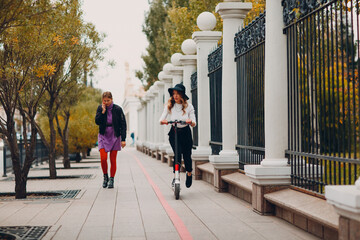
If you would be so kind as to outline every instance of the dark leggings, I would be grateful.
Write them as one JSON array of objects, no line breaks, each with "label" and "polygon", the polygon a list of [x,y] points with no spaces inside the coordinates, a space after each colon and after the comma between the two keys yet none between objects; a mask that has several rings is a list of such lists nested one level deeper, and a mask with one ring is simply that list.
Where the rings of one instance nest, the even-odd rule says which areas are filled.
[{"label": "dark leggings", "polygon": [[[181,156],[183,157],[185,165],[185,168],[187,172],[192,172],[192,161],[191,157],[192,145],[193,143],[192,138],[191,131],[189,126],[185,126],[187,127],[177,129],[178,133],[177,135],[178,137],[178,153],[175,152],[175,131],[174,127],[172,127],[168,134],[169,136],[169,141],[175,155],[176,157],[176,154],[179,154],[179,161],[181,161]],[[175,172],[175,162],[174,160],[173,168],[173,172]]]}]

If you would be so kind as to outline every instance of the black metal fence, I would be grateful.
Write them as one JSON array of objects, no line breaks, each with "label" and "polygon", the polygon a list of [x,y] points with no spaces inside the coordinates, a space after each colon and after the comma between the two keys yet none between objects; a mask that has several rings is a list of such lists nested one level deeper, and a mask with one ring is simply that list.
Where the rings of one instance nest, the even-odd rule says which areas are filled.
[{"label": "black metal fence", "polygon": [[359,1],[310,1],[299,1],[283,0],[285,29],[284,30],[287,36],[288,68],[288,98],[289,148],[287,153],[291,167],[292,185],[322,194],[324,194],[324,185],[337,185],[354,184],[360,173],[360,101],[359,72],[360,68],[359,29],[359,16],[360,10]]},{"label": "black metal fence", "polygon": [[251,164],[260,164],[265,155],[264,118],[264,79],[265,57],[265,14],[261,14],[259,17],[238,33],[235,35],[235,50],[237,69],[237,114],[238,144],[236,145],[239,155],[239,168],[244,170],[244,165]]},{"label": "black metal fence", "polygon": [[[48,151],[41,139],[37,139],[36,142],[36,146],[34,154],[35,159],[33,163],[33,164],[37,166],[44,163],[42,162],[48,159]],[[2,141],[4,142],[3,151],[3,177],[6,177],[8,172],[12,171],[12,162],[11,153],[9,147],[7,146],[6,141]],[[23,166],[25,160],[26,154],[26,152],[23,139],[21,137],[18,142],[19,155],[20,161],[21,166]]]},{"label": "black metal fence", "polygon": [[[191,88],[192,100],[192,104],[195,110],[195,114],[197,120],[198,118],[198,106],[197,89],[197,72],[196,72],[191,75]],[[196,125],[193,129],[193,144],[194,146],[198,146],[198,126]]]},{"label": "black metal fence", "polygon": [[212,155],[218,155],[222,148],[222,54],[222,44],[210,54],[209,53],[208,59],[208,63],[210,99],[210,118],[211,136],[210,145],[212,149]]}]

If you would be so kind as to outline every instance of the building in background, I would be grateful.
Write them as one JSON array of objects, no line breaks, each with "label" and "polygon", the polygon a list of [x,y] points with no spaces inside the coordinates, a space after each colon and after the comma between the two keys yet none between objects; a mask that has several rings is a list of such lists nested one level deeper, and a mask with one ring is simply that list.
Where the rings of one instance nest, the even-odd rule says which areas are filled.
[{"label": "building in background", "polygon": [[130,76],[130,72],[129,63],[125,61],[125,66],[126,78],[124,86],[124,100],[122,106],[126,118],[127,126],[127,139],[128,145],[132,144],[131,133],[134,133],[134,139],[137,139],[138,133],[138,114],[137,110],[141,103],[140,98],[144,96],[145,92],[143,86],[138,86]]}]

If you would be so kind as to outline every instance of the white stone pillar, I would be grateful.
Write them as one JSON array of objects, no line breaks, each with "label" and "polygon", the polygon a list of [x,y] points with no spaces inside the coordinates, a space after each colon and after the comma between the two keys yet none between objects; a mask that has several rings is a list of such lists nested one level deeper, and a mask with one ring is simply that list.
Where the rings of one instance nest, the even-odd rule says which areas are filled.
[{"label": "white stone pillar", "polygon": [[216,18],[212,13],[208,12],[203,12],[198,16],[197,20],[197,24],[201,31],[194,32],[191,38],[195,41],[197,49],[197,68],[198,90],[198,145],[197,149],[193,153],[193,157],[197,158],[197,157],[201,156],[208,157],[211,153],[211,149],[209,145],[210,137],[210,106],[209,89],[208,66],[208,55],[216,46],[222,35],[222,33],[218,31],[212,31],[216,24]]},{"label": "white stone pillar", "polygon": [[[167,74],[166,68],[164,66],[164,71],[160,72],[158,76],[159,80],[164,83],[163,92],[163,97],[164,95],[163,102],[161,112],[161,114],[167,104],[167,102],[170,96],[168,91],[169,90],[167,89],[172,87],[172,81],[173,77],[172,76]],[[161,151],[166,152],[166,149],[172,148],[171,147],[168,140],[168,133],[170,129],[170,126],[168,125],[161,125],[163,137],[163,145],[160,147],[159,148]]]},{"label": "white stone pillar", "polygon": [[138,134],[137,138],[135,142],[136,148],[139,150],[143,145],[143,128],[142,126],[143,120],[142,116],[143,106],[144,105],[140,104],[137,109],[138,121],[137,130],[138,128]]},{"label": "white stone pillar", "polygon": [[215,168],[226,169],[238,169],[238,154],[235,146],[237,142],[237,111],[233,111],[237,108],[237,95],[237,78],[235,57],[234,44],[234,37],[237,32],[242,29],[244,20],[247,14],[252,8],[252,3],[245,3],[238,1],[234,1],[230,2],[225,2],[219,3],[216,7],[216,12],[219,13],[223,20],[223,53],[222,60],[223,64],[222,69],[222,149],[218,155],[214,155],[209,157],[210,162],[214,165]]},{"label": "white stone pillar", "polygon": [[[245,172],[251,179],[253,183],[253,200],[252,204],[255,210],[266,214],[266,202],[264,198],[264,192],[270,192],[290,184],[290,179],[291,170],[287,163],[287,158],[285,158],[285,151],[287,148],[288,135],[287,90],[287,48],[286,35],[283,34],[284,23],[283,22],[283,9],[280,1],[266,1],[265,46],[265,90],[264,94],[265,98],[264,106],[265,116],[265,158],[260,165],[245,165]],[[276,184],[279,188],[273,188]]]},{"label": "white stone pillar", "polygon": [[157,134],[156,135],[156,140],[157,150],[163,144],[164,140],[164,136],[163,132],[164,128],[158,123],[158,121],[162,113],[163,109],[164,89],[164,83],[160,81],[156,81],[154,85],[157,87],[158,97],[157,95],[156,104],[156,115],[154,119],[154,124],[156,127]]},{"label": "white stone pillar", "polygon": [[[265,159],[261,162],[261,166],[245,166],[245,170],[247,174],[255,180],[253,181],[262,184],[290,184],[290,168],[287,163],[287,158],[285,158],[285,151],[287,148],[288,135],[287,90],[287,75],[287,68],[286,35],[282,34],[284,25],[283,20],[282,7],[280,1],[270,1],[266,3],[265,56],[265,93],[264,91],[265,100],[264,105],[265,109]],[[264,180],[258,181],[259,178],[264,179],[265,176],[268,176],[268,183]]]},{"label": "white stone pillar", "polygon": [[142,146],[144,146],[145,141],[146,143],[147,135],[147,110],[146,103],[143,97],[143,103],[141,113],[141,138]]},{"label": "white stone pillar", "polygon": [[180,59],[180,63],[183,67],[183,84],[185,87],[190,102],[192,103],[191,84],[191,76],[196,70],[197,63],[196,48],[196,43],[191,39],[186,39],[182,44],[181,48],[185,55],[181,55]]},{"label": "white stone pillar", "polygon": [[[214,173],[214,185],[216,190],[221,192],[225,190],[227,186],[224,185],[221,176],[230,172],[228,171],[236,171],[239,167],[239,160],[238,153],[235,147],[237,140],[237,96],[237,76],[234,46],[234,37],[237,32],[242,29],[244,20],[247,14],[252,8],[252,4],[232,0],[232,2],[225,2],[219,3],[216,7],[216,12],[219,13],[223,20],[223,37],[222,76],[222,151],[220,151],[219,155],[213,155],[209,157],[209,161],[213,164],[215,170]],[[223,170],[227,170],[224,174]]]},{"label": "white stone pillar", "polygon": [[339,222],[339,239],[360,239],[360,233],[359,229],[360,225],[360,177],[355,183],[355,185],[349,186],[325,186],[325,195],[327,202],[333,205],[337,213],[340,215]]},{"label": "white stone pillar", "polygon": [[155,119],[156,115],[155,116],[156,110],[156,104],[155,104],[158,94],[156,86],[152,85],[149,90],[151,92],[150,109],[150,118],[148,119],[150,123],[150,149],[154,151],[154,150],[158,150],[156,148],[156,134],[158,134],[156,131],[155,123]]},{"label": "white stone pillar", "polygon": [[151,139],[150,141],[151,135],[151,121],[150,123],[151,115],[151,108],[150,103],[152,94],[148,91],[145,97],[146,105],[146,138],[145,145],[148,149],[150,146],[150,145]]},{"label": "white stone pillar", "polygon": [[183,80],[183,67],[181,66],[180,59],[182,56],[182,54],[178,53],[176,53],[171,56],[171,62],[173,66],[170,70],[170,73],[173,77],[173,88],[176,84],[180,84]]}]

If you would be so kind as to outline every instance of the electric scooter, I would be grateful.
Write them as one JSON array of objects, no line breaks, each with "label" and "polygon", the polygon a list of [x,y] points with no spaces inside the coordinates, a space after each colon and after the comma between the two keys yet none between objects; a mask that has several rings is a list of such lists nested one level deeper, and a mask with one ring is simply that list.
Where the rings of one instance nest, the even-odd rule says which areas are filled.
[{"label": "electric scooter", "polygon": [[173,187],[175,198],[177,200],[179,199],[180,193],[180,167],[181,159],[179,159],[180,155],[178,152],[178,142],[177,131],[178,129],[177,124],[188,124],[184,121],[180,121],[176,120],[174,121],[168,121],[168,124],[172,124],[174,126],[175,136],[175,151],[174,155],[175,173],[175,181]]}]

